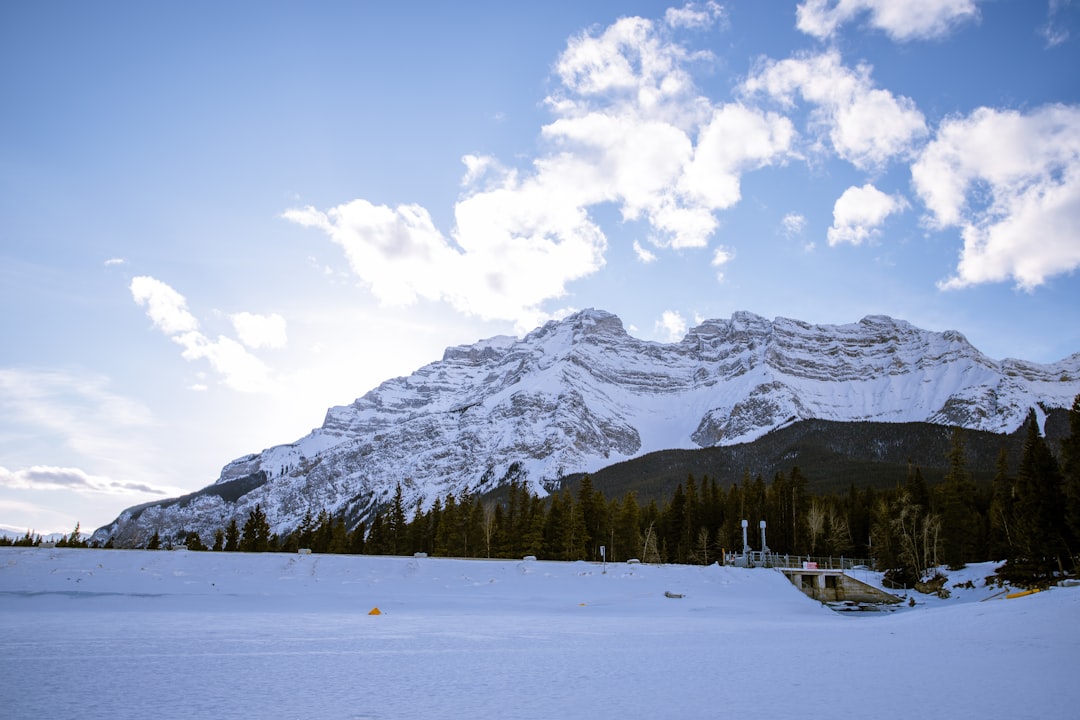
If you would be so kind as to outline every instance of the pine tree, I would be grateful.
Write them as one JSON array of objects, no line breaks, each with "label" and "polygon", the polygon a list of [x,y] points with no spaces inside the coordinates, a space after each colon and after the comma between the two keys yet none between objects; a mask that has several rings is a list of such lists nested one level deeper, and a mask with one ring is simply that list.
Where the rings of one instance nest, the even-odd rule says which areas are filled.
[{"label": "pine tree", "polygon": [[989,511],[989,552],[991,560],[999,560],[1011,557],[1013,552],[1012,535],[1014,492],[1014,480],[1010,475],[1007,449],[1003,446],[999,452],[994,476],[991,487],[991,501]]},{"label": "pine tree", "polygon": [[240,550],[240,531],[235,518],[232,518],[225,530],[225,538],[224,551],[234,552]]},{"label": "pine tree", "polygon": [[214,551],[223,551],[225,542],[225,531],[220,528],[215,530],[214,539],[214,543],[212,549]]},{"label": "pine tree", "polygon": [[156,550],[160,549],[161,545],[161,541],[160,536],[156,529],[148,542],[146,548],[149,550]]},{"label": "pine tree", "polygon": [[961,428],[953,428],[952,441],[948,457],[948,471],[938,493],[942,534],[942,561],[952,569],[961,569],[967,561],[981,559],[976,557],[981,521],[974,504],[977,490],[967,469],[966,448]]},{"label": "pine tree", "polygon": [[617,519],[612,547],[609,552],[612,560],[627,559],[640,556],[643,540],[641,534],[641,510],[634,492],[630,491],[624,497],[622,502],[617,511]]},{"label": "pine tree", "polygon": [[199,533],[196,531],[192,531],[187,534],[185,541],[185,546],[188,550],[197,551],[203,551],[207,549],[205,545],[202,542]]},{"label": "pine tree", "polygon": [[81,540],[80,523],[76,521],[76,525],[70,534],[67,539],[67,546],[76,548],[81,547],[86,547],[86,543]]},{"label": "pine tree", "polygon": [[1077,395],[1070,410],[1069,417],[1070,434],[1061,442],[1062,466],[1065,500],[1065,525],[1068,535],[1070,554],[1080,553],[1080,395]]},{"label": "pine tree", "polygon": [[397,483],[394,495],[386,518],[387,522],[386,529],[387,533],[388,553],[394,555],[403,554],[406,550],[406,519],[404,507],[403,492],[401,484]]},{"label": "pine tree", "polygon": [[270,529],[267,517],[260,505],[256,504],[255,508],[250,511],[248,518],[243,527],[240,542],[240,550],[247,552],[267,552],[270,548]]},{"label": "pine tree", "polygon": [[1027,433],[1015,484],[1013,550],[1002,574],[1011,581],[1026,585],[1040,585],[1049,581],[1060,564],[1063,547],[1063,530],[1064,513],[1062,507],[1061,474],[1057,463],[1039,429],[1035,412],[1030,411],[1027,422]]}]

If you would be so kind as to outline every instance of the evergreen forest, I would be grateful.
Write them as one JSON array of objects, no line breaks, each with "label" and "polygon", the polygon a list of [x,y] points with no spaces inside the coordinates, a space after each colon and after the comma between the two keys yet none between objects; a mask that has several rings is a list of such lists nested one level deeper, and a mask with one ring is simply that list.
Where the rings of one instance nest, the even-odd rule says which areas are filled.
[{"label": "evergreen forest", "polygon": [[[952,429],[943,479],[928,484],[919,466],[910,464],[904,479],[887,488],[849,484],[847,488],[813,492],[808,488],[821,486],[794,465],[767,478],[747,473],[726,487],[715,476],[687,474],[667,497],[641,500],[634,489],[610,498],[586,475],[541,499],[517,479],[491,495],[451,494],[406,508],[401,487],[369,520],[350,527],[344,517],[308,512],[290,534],[272,535],[265,512],[257,505],[241,526],[234,520],[206,541],[194,532],[166,541],[155,533],[144,547],[155,549],[181,543],[191,550],[258,552],[273,551],[447,556],[473,558],[522,558],[621,562],[633,558],[649,563],[711,564],[742,550],[742,520],[749,521],[751,548],[759,551],[758,521],[766,521],[768,550],[778,555],[865,558],[896,583],[910,586],[939,566],[962,567],[964,563],[1007,560],[999,574],[1014,584],[1035,587],[1076,571],[1080,542],[1080,399],[1078,395],[1068,414],[1068,433],[1052,446],[1041,434],[1034,410],[1027,417],[1019,459],[1012,459],[1002,445],[991,480],[977,481],[969,469],[965,429]],[[24,539],[0,539],[0,544],[37,544],[29,531]],[[59,545],[82,546],[77,529]]]}]

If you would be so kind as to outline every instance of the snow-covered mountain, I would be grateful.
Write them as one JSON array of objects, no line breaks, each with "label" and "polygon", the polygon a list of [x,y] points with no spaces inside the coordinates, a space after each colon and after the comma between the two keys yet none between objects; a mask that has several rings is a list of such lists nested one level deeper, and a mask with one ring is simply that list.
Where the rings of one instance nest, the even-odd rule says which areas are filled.
[{"label": "snow-covered mountain", "polygon": [[987,358],[956,331],[930,332],[885,316],[872,316],[850,325],[814,325],[782,318],[771,321],[746,312],[700,324],[675,344],[648,342],[628,336],[618,316],[588,309],[542,327],[521,338],[499,337],[447,349],[442,360],[380,385],[351,404],[329,409],[323,425],[298,441],[239,458],[225,466],[216,483],[192,495],[129,509],[94,535],[124,545],[139,542],[157,529],[166,534],[189,530],[209,533],[261,503],[276,531],[292,529],[306,510],[344,512],[356,518],[387,499],[400,482],[409,503],[467,490],[481,493],[517,477],[542,494],[567,474],[592,471],[651,451],[744,443],[798,420],[901,422],[922,421],[997,432],[1015,431],[1030,410],[1069,407],[1080,390],[1080,352],[1052,365]]}]

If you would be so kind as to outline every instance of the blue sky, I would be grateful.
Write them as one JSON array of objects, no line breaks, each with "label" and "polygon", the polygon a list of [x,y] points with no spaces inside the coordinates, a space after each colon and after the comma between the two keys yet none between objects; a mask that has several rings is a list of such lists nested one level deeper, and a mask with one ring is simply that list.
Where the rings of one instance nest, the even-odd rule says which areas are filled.
[{"label": "blue sky", "polygon": [[652,2],[296,3],[5,2],[0,10],[0,394],[0,524],[44,531],[99,527],[127,506],[202,488],[233,458],[298,438],[321,423],[328,406],[346,404],[381,382],[440,358],[445,347],[499,334],[519,334],[586,306],[612,310],[637,337],[672,342],[698,321],[742,311],[836,325],[884,313],[932,330],[957,329],[989,357],[1053,362],[1080,350],[1080,235],[1080,4],[1066,0],[808,0],[804,3],[736,1],[682,5]]}]

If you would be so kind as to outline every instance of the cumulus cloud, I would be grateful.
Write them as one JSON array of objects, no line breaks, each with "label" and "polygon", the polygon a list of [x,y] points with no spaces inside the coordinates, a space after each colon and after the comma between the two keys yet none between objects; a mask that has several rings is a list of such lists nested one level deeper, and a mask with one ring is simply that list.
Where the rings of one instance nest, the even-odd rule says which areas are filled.
[{"label": "cumulus cloud", "polygon": [[826,233],[830,247],[842,243],[858,245],[864,241],[879,234],[879,227],[889,215],[905,210],[909,205],[906,199],[898,195],[889,195],[879,190],[870,183],[859,187],[849,187],[834,204],[832,225]]},{"label": "cumulus cloud", "polygon": [[92,475],[78,468],[72,468],[45,466],[35,466],[14,471],[0,466],[0,486],[12,489],[59,490],[92,493],[122,494],[132,492],[164,495],[168,492],[142,483],[119,482],[105,477]]},{"label": "cumulus cloud", "polygon": [[1054,104],[1026,112],[980,108],[967,116],[945,120],[912,167],[913,186],[928,210],[926,221],[934,229],[959,228],[964,243],[955,275],[940,283],[944,289],[1013,279],[1020,288],[1031,290],[1051,277],[1080,267],[1080,240],[1075,229],[1080,226],[1080,106]]},{"label": "cumulus cloud", "polygon": [[868,26],[884,32],[893,40],[901,42],[940,37],[949,33],[958,25],[979,19],[978,3],[986,0],[806,0],[796,8],[798,30],[820,39],[830,39],[845,24],[866,14]]},{"label": "cumulus cloud", "polygon": [[[273,384],[269,368],[236,341],[222,335],[212,340],[200,331],[198,320],[188,311],[186,299],[169,285],[153,277],[139,276],[132,279],[130,290],[136,303],[147,308],[147,314],[158,329],[183,348],[182,355],[187,360],[206,359],[221,376],[227,386],[242,392],[261,392],[269,390]],[[280,337],[270,338],[284,341],[284,322],[282,319]]]},{"label": "cumulus cloud", "polygon": [[871,77],[872,67],[863,63],[852,69],[844,65],[838,51],[833,49],[816,55],[800,55],[779,61],[765,59],[744,82],[741,89],[747,96],[764,94],[787,108],[794,107],[797,97],[813,106],[809,119],[811,133],[823,142],[826,137],[837,155],[861,169],[875,169],[896,157],[908,154],[927,133],[925,118],[911,99],[876,87]]},{"label": "cumulus cloud", "polygon": [[[674,38],[677,28],[714,26],[724,13],[714,2],[672,10],[661,23],[633,16],[571,38],[554,66],[556,89],[544,100],[554,118],[540,130],[542,152],[520,171],[506,168],[489,156],[464,156],[463,194],[454,206],[454,226],[446,233],[436,227],[427,209],[417,205],[379,206],[361,198],[326,210],[310,207],[291,209],[282,214],[287,220],[323,231],[342,248],[352,270],[383,304],[406,305],[422,300],[447,303],[462,312],[488,319],[507,319],[526,329],[548,317],[541,304],[565,295],[567,284],[603,267],[608,239],[589,214],[593,206],[613,204],[625,220],[649,223],[648,241],[658,248],[705,248],[718,225],[715,213],[740,202],[740,177],[747,172],[785,161],[795,136],[794,126],[782,115],[735,103],[717,105],[697,92],[688,69],[692,63],[712,61],[708,53],[692,52]],[[644,263],[656,257],[638,242],[634,251]]]},{"label": "cumulus cloud", "polygon": [[656,331],[664,333],[670,342],[676,342],[684,337],[687,329],[687,323],[680,313],[668,310],[663,312],[661,317],[655,324]]},{"label": "cumulus cloud", "polygon": [[287,343],[286,320],[278,314],[264,315],[241,312],[229,316],[240,340],[243,344],[253,349],[268,348],[280,349],[285,347]]}]

